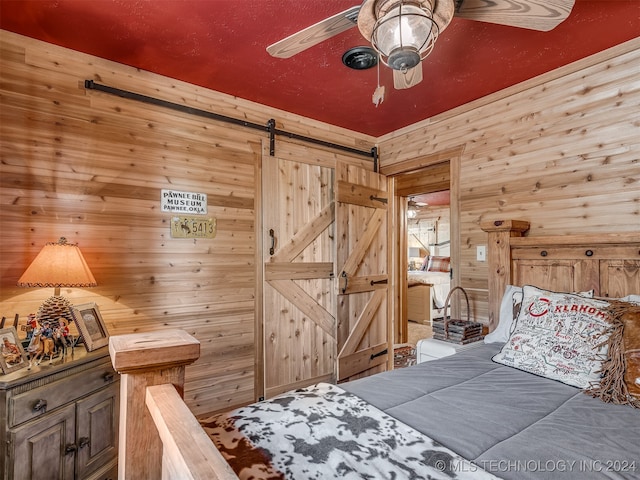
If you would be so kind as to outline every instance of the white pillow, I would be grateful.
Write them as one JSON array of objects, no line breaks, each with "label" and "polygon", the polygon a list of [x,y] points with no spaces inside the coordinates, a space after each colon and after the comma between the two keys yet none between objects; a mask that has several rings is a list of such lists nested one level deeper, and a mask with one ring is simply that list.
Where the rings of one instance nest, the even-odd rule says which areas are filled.
[{"label": "white pillow", "polygon": [[522,288],[511,285],[507,285],[501,303],[499,314],[499,321],[498,326],[484,337],[484,343],[504,343],[508,341],[511,332],[511,328],[514,318],[514,306],[522,301]]},{"label": "white pillow", "polygon": [[626,296],[619,299],[619,300],[628,302],[640,305],[640,295],[628,295]]},{"label": "white pillow", "polygon": [[[515,319],[517,318],[522,300],[522,287],[507,285],[501,303],[499,315],[499,323],[495,330],[486,335],[484,339],[484,343],[503,343],[507,342],[512,332],[512,326]],[[589,298],[593,298],[594,290],[578,292],[575,294]],[[636,296],[639,300],[640,296]]]},{"label": "white pillow", "polygon": [[495,362],[584,389],[599,384],[602,363],[607,357],[607,339],[611,332],[611,326],[607,309],[609,302],[589,298],[579,295],[547,291],[531,286],[524,286],[522,305],[509,340],[493,358]]}]

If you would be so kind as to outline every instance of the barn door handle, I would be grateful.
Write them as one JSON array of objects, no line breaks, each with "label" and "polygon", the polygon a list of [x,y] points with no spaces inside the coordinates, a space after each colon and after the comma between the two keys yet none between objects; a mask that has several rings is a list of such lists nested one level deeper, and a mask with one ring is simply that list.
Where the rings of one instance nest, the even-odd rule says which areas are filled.
[{"label": "barn door handle", "polygon": [[386,204],[388,203],[388,199],[387,198],[377,197],[373,195],[370,195],[369,199],[373,201],[378,201],[382,203]]},{"label": "barn door handle", "polygon": [[372,285],[370,286],[381,284],[388,284],[388,279],[384,279],[380,280],[376,280],[378,281],[371,280],[370,284]]},{"label": "barn door handle", "polygon": [[344,270],[341,274],[341,278],[345,279],[344,280],[344,285],[341,290],[343,294],[346,292],[348,284],[348,279],[347,275],[345,271]]},{"label": "barn door handle", "polygon": [[388,353],[388,349],[384,349],[384,350],[380,352],[375,354],[371,354],[370,359],[371,360],[372,360],[377,357],[385,355]]},{"label": "barn door handle", "polygon": [[269,235],[271,239],[271,245],[269,250],[269,254],[272,255],[274,255],[275,249],[275,233],[273,229],[270,229],[269,231]]}]

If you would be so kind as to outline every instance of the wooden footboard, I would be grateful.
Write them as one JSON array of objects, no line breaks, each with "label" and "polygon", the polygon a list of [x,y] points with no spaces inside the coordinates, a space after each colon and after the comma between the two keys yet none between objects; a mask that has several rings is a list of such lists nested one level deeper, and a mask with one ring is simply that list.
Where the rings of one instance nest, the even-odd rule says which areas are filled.
[{"label": "wooden footboard", "polygon": [[435,308],[433,299],[434,293],[433,291],[434,285],[430,284],[416,284],[408,286],[407,299],[407,319],[419,323],[426,325],[431,325],[434,319],[443,317],[443,308]]},{"label": "wooden footboard", "polygon": [[165,384],[148,387],[146,391],[146,405],[153,420],[162,443],[162,479],[203,479],[222,480],[238,478],[201,427],[173,385]]},{"label": "wooden footboard", "polygon": [[407,302],[408,320],[414,321],[422,324],[429,325],[431,324],[432,316],[432,293],[431,291],[432,285],[426,284],[417,284],[408,287]]},{"label": "wooden footboard", "polygon": [[182,399],[185,367],[200,356],[200,343],[181,329],[115,336],[110,337],[109,349],[114,368],[121,374],[121,397],[118,466],[118,478],[127,480],[170,479],[200,479],[225,480],[238,478],[201,427]]}]

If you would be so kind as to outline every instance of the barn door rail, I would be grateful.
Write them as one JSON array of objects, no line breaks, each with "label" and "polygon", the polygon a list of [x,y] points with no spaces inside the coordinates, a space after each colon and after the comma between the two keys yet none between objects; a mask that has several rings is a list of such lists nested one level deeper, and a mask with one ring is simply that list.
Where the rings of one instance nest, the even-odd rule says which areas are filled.
[{"label": "barn door rail", "polygon": [[249,128],[268,132],[270,139],[270,155],[275,156],[275,137],[280,136],[343,151],[362,156],[370,157],[374,163],[374,171],[379,171],[377,146],[372,147],[370,151],[361,150],[346,146],[298,134],[275,128],[276,123],[274,119],[270,119],[266,125],[251,122],[199,109],[141,94],[97,83],[92,80],[85,80],[84,85],[86,89],[95,90],[125,98],[178,111],[185,113]]}]

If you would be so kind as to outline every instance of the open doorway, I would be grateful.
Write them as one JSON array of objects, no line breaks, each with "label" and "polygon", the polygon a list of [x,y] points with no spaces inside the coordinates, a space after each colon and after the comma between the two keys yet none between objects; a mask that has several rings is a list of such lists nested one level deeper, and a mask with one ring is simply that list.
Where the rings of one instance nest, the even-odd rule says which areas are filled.
[{"label": "open doorway", "polygon": [[431,326],[433,319],[444,317],[445,301],[451,286],[451,239],[450,190],[422,193],[408,197],[406,229],[408,268],[406,296],[407,300],[407,315],[402,317],[403,329],[407,331],[407,343],[415,345],[421,338],[430,338],[432,334]]},{"label": "open doorway", "polygon": [[[425,257],[445,257],[452,271],[441,275],[447,280],[447,284],[439,287],[445,298],[451,286],[456,284],[458,274],[456,267],[459,258],[458,223],[459,214],[457,181],[459,168],[459,156],[453,155],[448,160],[416,168],[408,172],[392,174],[397,207],[395,211],[396,225],[394,236],[396,267],[394,293],[397,304],[394,314],[394,341],[399,344],[408,343],[409,337],[409,285],[408,281],[411,269],[422,269]],[[426,287],[413,287],[412,300],[420,302],[424,310],[431,306],[431,294]],[[424,316],[421,323],[430,325],[432,316]],[[430,315],[438,313],[431,310]],[[433,258],[434,262],[442,258]],[[424,295],[418,294],[421,289]]]}]

